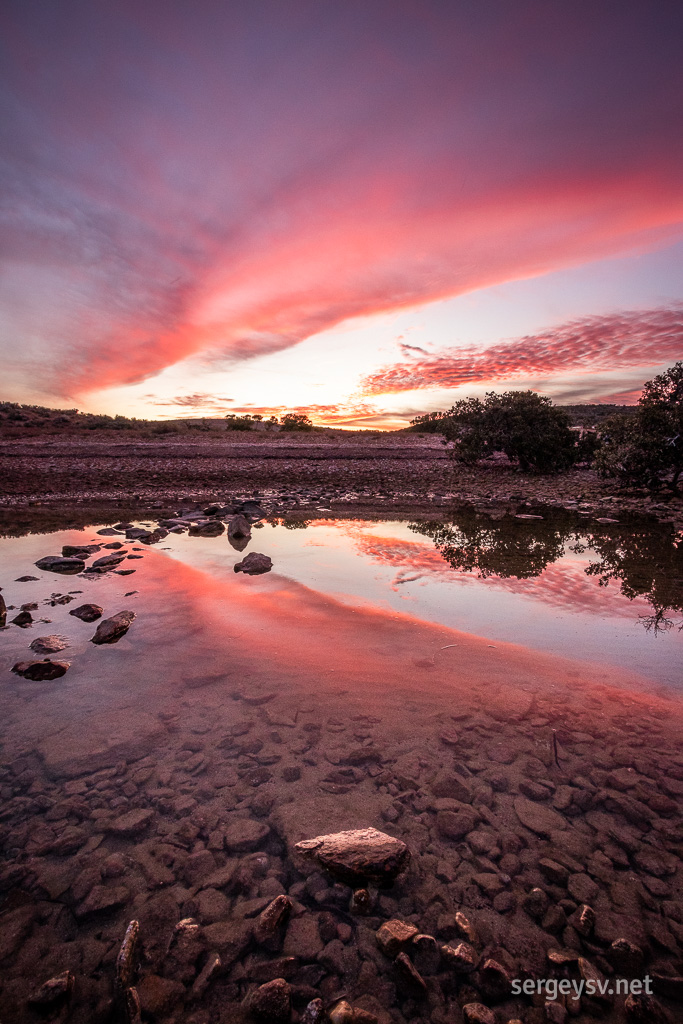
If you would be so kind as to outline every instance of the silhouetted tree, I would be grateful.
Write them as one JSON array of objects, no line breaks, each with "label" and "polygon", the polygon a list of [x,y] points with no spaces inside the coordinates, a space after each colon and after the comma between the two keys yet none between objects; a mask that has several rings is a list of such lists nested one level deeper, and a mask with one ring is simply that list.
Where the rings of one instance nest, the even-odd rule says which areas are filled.
[{"label": "silhouetted tree", "polygon": [[615,477],[625,484],[644,486],[653,490],[665,486],[677,493],[679,489],[679,480],[683,471],[683,361],[675,365],[645,384],[640,398],[636,415],[632,417],[616,416],[608,420],[601,431],[601,445],[596,458],[596,467],[602,475]]},{"label": "silhouetted tree", "polygon": [[552,404],[551,400],[532,391],[488,393],[484,400],[473,398],[460,400],[441,417],[440,430],[448,440],[452,441],[454,457],[469,465],[496,452],[503,452],[510,459],[518,462],[522,470],[547,474],[559,472],[570,467],[577,458],[576,437],[570,429],[568,416]]}]

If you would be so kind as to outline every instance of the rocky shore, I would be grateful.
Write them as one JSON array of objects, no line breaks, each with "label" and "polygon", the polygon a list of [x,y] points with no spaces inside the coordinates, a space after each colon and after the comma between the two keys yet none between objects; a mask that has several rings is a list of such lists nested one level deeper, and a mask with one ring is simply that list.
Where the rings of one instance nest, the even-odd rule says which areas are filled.
[{"label": "rocky shore", "polygon": [[82,522],[92,521],[93,509],[116,506],[132,513],[147,508],[173,508],[178,501],[209,501],[226,491],[269,495],[289,510],[322,502],[336,514],[409,514],[467,503],[495,507],[564,504],[571,503],[623,515],[644,515],[683,528],[683,500],[664,493],[654,497],[645,492],[619,491],[613,481],[600,479],[592,470],[578,469],[553,477],[533,476],[496,462],[474,468],[453,465],[441,441],[433,436],[408,435],[349,442],[336,438],[323,441],[270,439],[266,441],[176,441],[6,440],[0,442],[0,523],[11,524],[17,517],[29,519],[38,501],[44,517],[45,507],[82,514]]}]

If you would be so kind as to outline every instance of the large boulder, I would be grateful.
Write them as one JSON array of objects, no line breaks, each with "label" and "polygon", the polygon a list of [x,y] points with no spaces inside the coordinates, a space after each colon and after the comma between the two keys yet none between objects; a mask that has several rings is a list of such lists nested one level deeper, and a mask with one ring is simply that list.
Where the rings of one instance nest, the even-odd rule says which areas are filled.
[{"label": "large boulder", "polygon": [[314,858],[324,867],[341,879],[353,884],[364,881],[370,881],[380,884],[389,884],[405,866],[410,858],[408,847],[401,841],[371,827],[320,836],[297,843],[295,849],[299,854]]},{"label": "large boulder", "polygon": [[242,572],[249,575],[263,574],[269,571],[272,567],[273,563],[269,556],[255,552],[251,552],[241,561],[234,564],[234,572]]},{"label": "large boulder", "polygon": [[98,626],[95,634],[90,640],[97,645],[116,643],[127,632],[132,622],[136,617],[134,612],[129,610],[124,610],[111,617],[100,622]]}]

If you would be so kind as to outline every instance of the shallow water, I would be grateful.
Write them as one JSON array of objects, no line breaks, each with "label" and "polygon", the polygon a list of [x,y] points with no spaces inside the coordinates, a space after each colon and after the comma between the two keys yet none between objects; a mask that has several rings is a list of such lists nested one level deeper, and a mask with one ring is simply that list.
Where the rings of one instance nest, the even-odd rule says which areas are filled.
[{"label": "shallow water", "polygon": [[[569,520],[497,520],[463,514],[455,523],[263,520],[242,553],[226,540],[170,533],[153,546],[126,542],[133,575],[65,576],[37,570],[33,562],[70,544],[117,541],[93,528],[2,541],[2,593],[8,605],[39,604],[29,629],[10,625],[2,633],[2,769],[5,923],[19,921],[20,938],[0,950],[11,968],[5,997],[21,1019],[34,1020],[25,1000],[30,986],[68,968],[84,980],[73,1019],[110,1019],[114,955],[130,918],[141,920],[146,956],[139,979],[149,1019],[170,1020],[185,999],[214,1021],[271,970],[290,971],[300,1001],[315,988],[327,1001],[347,989],[357,1005],[400,1021],[422,1016],[445,1022],[472,989],[478,1001],[495,1001],[483,980],[452,983],[437,974],[426,998],[404,991],[391,963],[377,954],[372,931],[390,917],[403,917],[444,943],[458,935],[446,918],[460,908],[476,920],[480,955],[493,956],[511,972],[543,970],[546,948],[575,947],[610,971],[610,942],[624,936],[637,943],[652,970],[673,971],[683,948],[680,856],[683,760],[680,748],[683,583],[679,539],[668,530]],[[346,932],[350,891],[299,863],[292,844],[320,833],[372,825],[403,839],[412,851],[411,870]],[[282,948],[261,948],[251,933],[236,953],[233,930],[282,891],[297,901]],[[33,657],[29,642],[48,633],[66,636],[70,645],[52,659],[71,663],[64,677],[33,683],[10,672],[13,663]],[[89,643],[96,627],[68,614],[83,601],[102,605],[104,618],[128,608],[137,616],[125,636],[109,647]],[[195,916],[207,939],[190,966],[174,967],[165,950],[176,921]],[[190,985],[215,946],[224,965],[202,999],[191,998]],[[263,822],[265,834],[245,851],[232,849],[226,837],[233,822]],[[271,555],[274,570],[255,578],[233,573],[233,565],[251,550]],[[599,919],[585,937],[573,926],[572,909],[589,900]],[[131,835],[115,830],[117,818],[143,808],[154,814]],[[530,913],[525,900],[538,887],[555,913],[552,923]],[[313,920],[323,903],[340,911],[336,938]],[[550,881],[537,866],[543,856],[560,862],[573,883]],[[159,976],[186,986],[153,1010]],[[443,814],[464,812],[471,827],[454,833]],[[117,902],[95,909],[99,888],[119,891]],[[521,820],[538,807],[548,812],[545,827]],[[224,866],[233,872],[223,886],[203,883]],[[526,1004],[509,999],[509,1017],[518,1016]],[[51,595],[69,595],[71,602],[51,604]],[[618,1000],[607,1019],[622,1019]],[[296,962],[276,965],[283,952]]]}]

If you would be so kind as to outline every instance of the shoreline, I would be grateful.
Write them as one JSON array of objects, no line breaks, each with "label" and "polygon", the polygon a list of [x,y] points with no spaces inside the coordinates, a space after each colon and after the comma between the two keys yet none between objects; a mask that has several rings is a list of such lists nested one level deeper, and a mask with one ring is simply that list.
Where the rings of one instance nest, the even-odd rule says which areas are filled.
[{"label": "shoreline", "polygon": [[[618,489],[613,480],[602,479],[591,469],[574,469],[556,476],[534,476],[502,463],[466,467],[452,463],[442,442],[418,436],[391,442],[375,438],[363,442],[313,441],[309,439],[226,442],[222,440],[178,441],[85,440],[80,438],[69,441],[0,440],[0,530],[16,525],[17,517],[29,524],[52,518],[60,525],[87,525],[93,515],[174,512],[179,502],[193,506],[239,496],[259,497],[279,514],[285,504],[287,516],[304,514],[375,517],[439,515],[469,507],[483,513],[519,515],[534,509],[560,509],[628,521],[645,518],[683,530],[683,497]],[[323,512],[311,506],[324,505]]]}]

